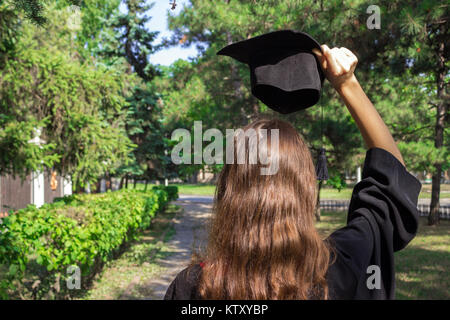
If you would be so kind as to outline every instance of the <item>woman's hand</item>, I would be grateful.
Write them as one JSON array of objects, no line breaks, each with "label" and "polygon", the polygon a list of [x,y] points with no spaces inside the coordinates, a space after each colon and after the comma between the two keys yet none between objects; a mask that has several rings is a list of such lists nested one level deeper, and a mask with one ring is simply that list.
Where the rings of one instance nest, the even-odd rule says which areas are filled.
[{"label": "woman's hand", "polygon": [[354,73],[358,60],[356,56],[349,50],[343,47],[330,49],[326,44],[321,46],[323,53],[316,49],[312,50],[317,57],[322,68],[327,78],[336,90],[340,90],[346,84],[356,80]]}]

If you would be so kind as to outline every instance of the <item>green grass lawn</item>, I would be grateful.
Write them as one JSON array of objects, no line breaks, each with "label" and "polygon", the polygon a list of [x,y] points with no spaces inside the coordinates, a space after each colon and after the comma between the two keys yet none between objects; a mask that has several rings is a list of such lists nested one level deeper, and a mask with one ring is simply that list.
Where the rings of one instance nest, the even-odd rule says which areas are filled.
[{"label": "green grass lawn", "polygon": [[[441,221],[440,225],[431,227],[426,225],[426,218],[421,218],[418,234],[408,246],[395,254],[396,284],[396,299],[450,299],[450,274],[448,273],[450,269],[450,221]],[[317,223],[317,227],[322,236],[326,237],[333,231],[345,225],[346,212],[332,212],[322,211],[322,221]]]},{"label": "green grass lawn", "polygon": [[[179,187],[179,194],[190,195],[214,195],[215,187],[214,185],[206,184],[174,184]],[[353,188],[343,188],[340,192],[336,189],[324,188],[321,189],[321,199],[338,200],[350,200]],[[423,184],[421,192],[419,196],[420,199],[431,199],[431,185]],[[450,185],[446,185],[442,184],[441,188],[440,199],[450,198]]]},{"label": "green grass lawn", "polygon": [[[210,184],[169,184],[172,185],[178,186],[179,192],[179,194],[188,195],[204,195],[208,196],[209,195],[214,196],[215,186]],[[140,184],[139,182],[136,186],[137,189],[144,189],[145,184]],[[154,185],[155,184],[148,184],[147,189],[151,189]],[[128,189],[133,188],[133,184],[129,184]]]},{"label": "green grass lawn", "polygon": [[179,194],[190,195],[209,195],[213,196],[215,191],[215,187],[214,185],[206,184],[176,184],[177,187],[178,185],[179,190]]}]

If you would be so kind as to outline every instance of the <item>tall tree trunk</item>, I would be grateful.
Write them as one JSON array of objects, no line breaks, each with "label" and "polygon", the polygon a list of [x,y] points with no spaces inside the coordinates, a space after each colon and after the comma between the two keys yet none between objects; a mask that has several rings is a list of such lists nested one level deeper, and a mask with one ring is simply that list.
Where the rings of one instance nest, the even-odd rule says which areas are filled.
[{"label": "tall tree trunk", "polygon": [[316,208],[315,213],[316,221],[321,221],[321,217],[320,200],[320,193],[322,186],[323,181],[321,180],[319,180],[318,190],[317,197]]},{"label": "tall tree trunk", "polygon": [[108,185],[107,189],[111,191],[112,191],[112,177],[108,172]]},{"label": "tall tree trunk", "polygon": [[128,173],[125,178],[125,189],[128,189],[128,182],[129,180]]},{"label": "tall tree trunk", "polygon": [[260,115],[259,101],[252,95],[251,97],[252,113],[251,120],[253,121],[257,119]]},{"label": "tall tree trunk", "polygon": [[84,189],[79,182],[77,184],[76,182],[74,193],[79,194],[80,194],[84,193]]},{"label": "tall tree trunk", "polygon": [[145,183],[144,191],[147,191],[148,182],[148,178],[147,180],[146,178]]},{"label": "tall tree trunk", "polygon": [[99,179],[101,178],[97,179],[96,184],[96,188],[95,193],[100,193],[101,191],[101,179]]},{"label": "tall tree trunk", "polygon": [[[231,62],[231,78],[233,86],[235,103],[239,103],[240,104],[241,123],[242,125],[246,125],[248,121],[247,114],[244,105],[244,103],[240,103],[242,99],[241,84],[241,80],[238,73],[238,69],[237,64],[233,62]],[[227,39],[227,44],[229,45],[233,43],[232,37],[231,33],[227,31],[226,33]]]},{"label": "tall tree trunk", "polygon": [[198,173],[200,172],[196,171],[190,176],[190,183],[193,184],[197,184],[198,182]]},{"label": "tall tree trunk", "polygon": [[[445,83],[444,79],[445,75],[445,60],[444,53],[445,45],[443,37],[437,52],[438,56],[437,88],[437,95],[439,102],[437,106],[437,113],[435,131],[435,147],[438,149],[443,147],[443,137],[445,121],[448,105],[448,100],[444,98],[445,94]],[[436,170],[432,177],[432,191],[430,207],[430,213],[428,219],[428,225],[434,225],[439,223],[439,210],[440,206],[439,202],[440,190],[440,183],[442,171],[442,165],[436,162],[435,166]],[[445,35],[445,26],[441,24],[440,32]]]},{"label": "tall tree trunk", "polygon": [[123,187],[124,182],[125,178],[125,176],[122,176],[119,184],[119,189],[122,189]]}]

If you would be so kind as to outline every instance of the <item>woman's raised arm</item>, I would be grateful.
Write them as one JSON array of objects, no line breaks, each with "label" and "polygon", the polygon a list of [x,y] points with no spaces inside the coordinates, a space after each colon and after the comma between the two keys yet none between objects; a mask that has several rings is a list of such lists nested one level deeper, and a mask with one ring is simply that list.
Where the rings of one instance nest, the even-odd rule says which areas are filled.
[{"label": "woman's raised arm", "polygon": [[381,117],[363,90],[354,74],[355,67],[358,61],[355,55],[349,50],[345,48],[335,48],[331,49],[325,45],[321,46],[323,53],[316,49],[312,49],[316,55],[327,78],[342,98],[360,130],[368,149],[375,147],[381,148],[389,152],[393,155],[404,165],[405,165],[401,154],[389,130]]}]

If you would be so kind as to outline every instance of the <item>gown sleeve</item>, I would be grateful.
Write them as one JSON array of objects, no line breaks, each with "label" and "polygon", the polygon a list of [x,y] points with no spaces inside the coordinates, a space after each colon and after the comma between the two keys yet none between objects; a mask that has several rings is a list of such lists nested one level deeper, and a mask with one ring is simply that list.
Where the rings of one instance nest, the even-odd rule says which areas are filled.
[{"label": "gown sleeve", "polygon": [[[330,266],[329,271],[330,295],[338,299],[394,299],[395,293],[395,283],[394,252],[403,249],[415,236],[418,228],[419,216],[417,205],[418,198],[421,188],[421,184],[419,180],[409,173],[399,160],[389,152],[383,149],[374,147],[367,151],[362,174],[362,180],[355,185],[350,202],[347,220],[347,225],[331,234],[329,239],[335,250],[335,263]],[[381,277],[380,285],[370,289],[367,283],[370,277],[378,272],[368,266],[377,266]],[[376,284],[375,279],[371,278],[371,282]]]},{"label": "gown sleeve", "polygon": [[198,280],[201,272],[201,268],[199,264],[183,269],[176,277],[169,286],[164,297],[164,300],[195,300],[199,299],[197,291],[197,286]]}]

